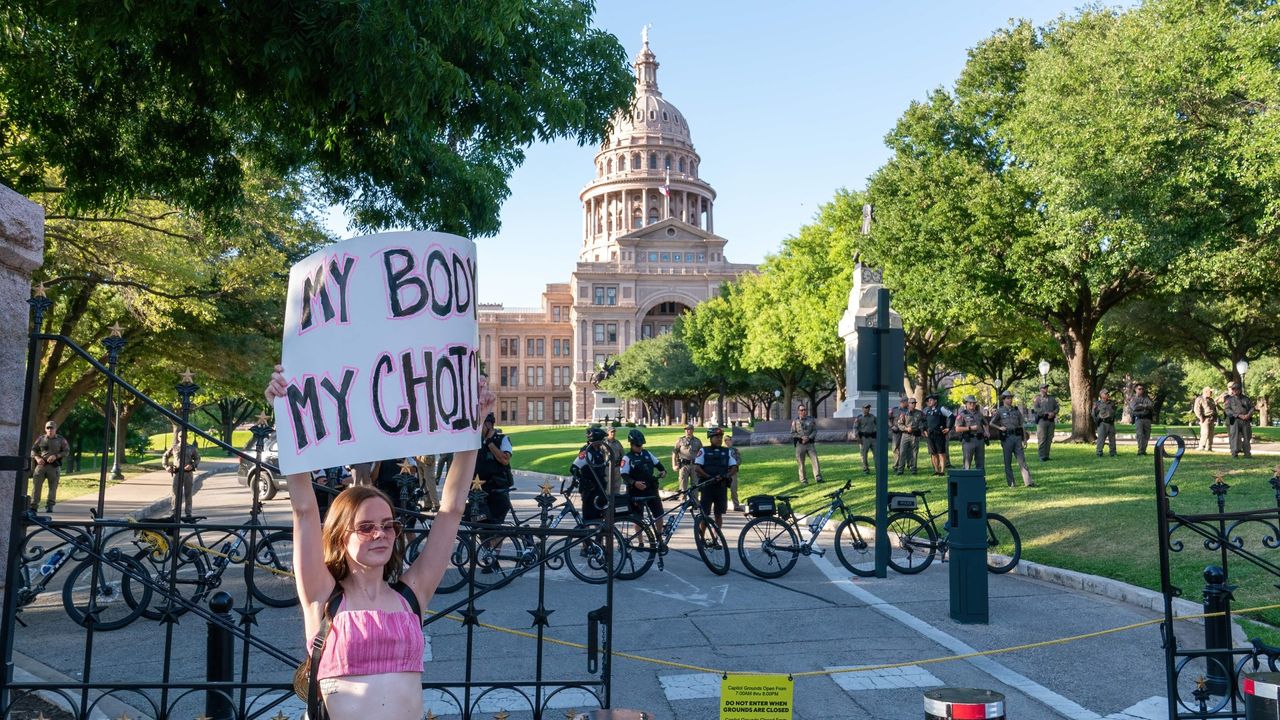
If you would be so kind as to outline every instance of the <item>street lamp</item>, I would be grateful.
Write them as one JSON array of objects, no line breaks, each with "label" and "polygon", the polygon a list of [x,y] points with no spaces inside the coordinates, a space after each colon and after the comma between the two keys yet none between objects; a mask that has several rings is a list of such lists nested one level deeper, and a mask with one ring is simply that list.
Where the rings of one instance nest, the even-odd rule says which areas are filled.
[{"label": "street lamp", "polygon": [[124,477],[120,463],[119,452],[121,445],[120,411],[118,402],[113,402],[114,419],[113,426],[114,433],[112,454],[113,460],[113,465],[111,471],[111,480],[123,480]]},{"label": "street lamp", "polygon": [[1249,363],[1246,360],[1242,359],[1235,364],[1235,368],[1240,376],[1241,382],[1241,391],[1244,395],[1244,381],[1245,375],[1249,367]]},{"label": "street lamp", "polygon": [[[775,389],[774,393],[775,397],[775,404],[780,403],[780,399],[782,395],[782,391],[779,389]],[[782,417],[782,412],[781,407],[782,406],[778,405],[778,417],[781,421]]]},{"label": "street lamp", "polygon": [[1046,360],[1042,360],[1038,363],[1038,368],[1041,378],[1041,383],[1042,385],[1046,384],[1046,380],[1047,374],[1050,368],[1050,363]]}]

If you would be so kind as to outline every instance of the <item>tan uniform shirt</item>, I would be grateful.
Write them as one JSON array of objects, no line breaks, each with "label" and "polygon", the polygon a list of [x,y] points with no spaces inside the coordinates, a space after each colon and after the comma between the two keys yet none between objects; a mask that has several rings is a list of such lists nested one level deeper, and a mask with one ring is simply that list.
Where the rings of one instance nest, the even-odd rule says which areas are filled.
[{"label": "tan uniform shirt", "polygon": [[682,435],[676,442],[672,453],[673,467],[679,467],[682,465],[691,465],[703,446],[701,441],[696,437]]},{"label": "tan uniform shirt", "polygon": [[1218,418],[1218,409],[1216,401],[1211,397],[1198,396],[1193,404],[1193,411],[1196,418],[1199,422],[1209,421],[1216,422]]},{"label": "tan uniform shirt", "polygon": [[1033,415],[1037,423],[1041,420],[1055,420],[1060,408],[1058,400],[1051,396],[1037,396],[1033,402],[1032,411]]},{"label": "tan uniform shirt", "polygon": [[798,441],[803,444],[812,444],[816,438],[816,421],[811,417],[808,416],[802,419],[798,418],[793,420],[791,424],[791,432],[793,439]]}]

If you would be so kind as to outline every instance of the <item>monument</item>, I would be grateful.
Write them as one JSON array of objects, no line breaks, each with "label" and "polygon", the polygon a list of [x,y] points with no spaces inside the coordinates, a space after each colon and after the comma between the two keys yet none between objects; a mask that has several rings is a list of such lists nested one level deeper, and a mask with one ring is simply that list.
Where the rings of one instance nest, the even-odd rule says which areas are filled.
[{"label": "monument", "polygon": [[[846,353],[846,397],[832,415],[839,418],[860,416],[863,404],[871,403],[875,409],[877,395],[873,388],[858,386],[858,327],[875,327],[876,317],[876,299],[878,290],[883,287],[882,271],[863,265],[855,255],[854,277],[847,308],[838,325],[838,331],[845,343]],[[898,313],[890,309],[890,328],[902,328],[902,321]]]}]

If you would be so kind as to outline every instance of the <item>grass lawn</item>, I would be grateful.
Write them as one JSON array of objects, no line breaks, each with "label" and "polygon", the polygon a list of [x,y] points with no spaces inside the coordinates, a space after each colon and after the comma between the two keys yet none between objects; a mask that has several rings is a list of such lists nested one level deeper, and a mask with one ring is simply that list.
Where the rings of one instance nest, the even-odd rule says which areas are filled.
[{"label": "grass lawn", "polygon": [[[172,443],[173,439],[171,433],[158,433],[150,436],[148,448],[152,451],[163,453]],[[226,457],[227,453],[220,448],[214,447],[202,438],[194,435],[189,435],[189,442],[197,440],[202,456],[213,457]],[[232,436],[232,445],[237,448],[243,448],[253,436],[249,430],[234,430]],[[213,431],[211,435],[219,438],[219,432]]]},{"label": "grass lawn", "polygon": [[[1152,430],[1152,437],[1159,437],[1170,432],[1180,434],[1185,438],[1194,441],[1199,435],[1199,426],[1154,424]],[[1252,436],[1256,442],[1273,442],[1280,441],[1280,427],[1263,427],[1254,425]],[[1226,447],[1228,430],[1225,424],[1220,423],[1216,428],[1215,445],[1220,442]],[[1133,424],[1116,424],[1117,435],[1135,433]],[[1072,428],[1070,424],[1059,423],[1054,428],[1059,432],[1070,432]]]},{"label": "grass lawn", "polygon": [[[1028,460],[1037,488],[1006,487],[998,445],[987,447],[988,507],[1011,518],[1022,536],[1024,559],[1108,577],[1152,589],[1159,590],[1158,543],[1156,524],[1154,464],[1151,457],[1137,457],[1133,446],[1120,445],[1118,458],[1096,458],[1092,446],[1056,444],[1050,463],[1036,461],[1034,446],[1028,448]],[[809,511],[824,505],[823,495],[852,475],[854,483],[845,500],[863,514],[873,514],[874,476],[863,475],[856,447],[848,444],[822,444],[818,448],[827,484],[798,486],[792,446],[743,447],[739,495],[797,493],[796,509]],[[1234,461],[1227,456],[1189,451],[1174,478],[1182,493],[1171,501],[1174,510],[1181,513],[1216,512],[1216,503],[1209,489],[1215,473],[1226,473],[1228,511],[1275,506],[1276,496],[1268,481],[1279,459],[1270,456]],[[583,440],[582,428],[513,428],[508,432],[514,446],[513,465],[521,469],[565,475]],[[1219,559],[1185,528],[1173,536],[1186,544],[1183,552],[1173,554],[1175,581],[1187,599],[1198,602],[1203,585],[1202,570]],[[1231,567],[1237,608],[1277,603],[1276,578],[1233,557]],[[890,490],[932,489],[931,508],[935,513],[945,508],[944,479],[923,475],[890,476]],[[681,429],[644,428],[649,448],[668,464],[671,448]],[[1247,550],[1265,550],[1261,538],[1277,531],[1254,524],[1240,531]],[[1280,610],[1263,615],[1269,623],[1280,624]],[[928,454],[922,449],[920,467],[928,468]],[[959,462],[959,446],[953,446],[953,462]],[[626,427],[619,428],[619,439],[625,442]]]}]

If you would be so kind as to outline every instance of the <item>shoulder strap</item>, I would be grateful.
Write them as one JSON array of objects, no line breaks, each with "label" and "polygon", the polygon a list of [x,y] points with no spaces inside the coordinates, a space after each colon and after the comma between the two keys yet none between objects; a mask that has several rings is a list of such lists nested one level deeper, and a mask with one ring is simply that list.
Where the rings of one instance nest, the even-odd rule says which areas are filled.
[{"label": "shoulder strap", "polygon": [[399,593],[406,601],[415,615],[421,618],[421,610],[419,602],[415,592],[406,584],[401,580],[391,584],[391,587]]},{"label": "shoulder strap", "polygon": [[312,643],[310,658],[310,671],[308,675],[308,717],[319,717],[318,713],[321,703],[318,684],[318,668],[331,626],[332,620],[343,597],[343,588],[335,583],[335,588],[326,602],[320,628]]}]

